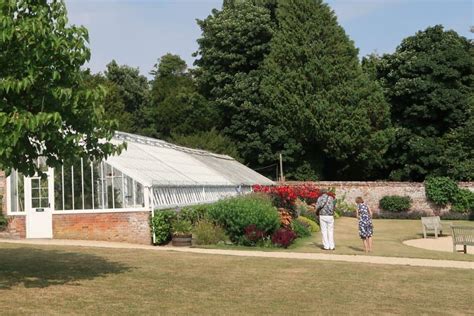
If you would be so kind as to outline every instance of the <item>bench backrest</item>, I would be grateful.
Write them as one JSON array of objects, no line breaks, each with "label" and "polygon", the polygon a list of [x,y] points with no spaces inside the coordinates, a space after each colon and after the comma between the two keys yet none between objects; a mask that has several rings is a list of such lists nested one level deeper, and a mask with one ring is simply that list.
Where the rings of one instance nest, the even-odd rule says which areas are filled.
[{"label": "bench backrest", "polygon": [[439,216],[432,216],[430,217],[421,217],[422,223],[422,225],[426,227],[428,229],[442,228],[441,221]]},{"label": "bench backrest", "polygon": [[453,242],[459,244],[469,244],[474,245],[474,227],[466,226],[451,226],[452,230],[452,234]]}]

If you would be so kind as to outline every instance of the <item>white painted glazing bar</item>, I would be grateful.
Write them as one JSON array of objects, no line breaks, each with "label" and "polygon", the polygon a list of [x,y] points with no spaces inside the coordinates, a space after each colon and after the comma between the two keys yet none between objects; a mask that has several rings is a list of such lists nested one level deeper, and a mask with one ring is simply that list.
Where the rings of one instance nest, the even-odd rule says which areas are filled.
[{"label": "white painted glazing bar", "polygon": [[72,210],[76,209],[75,208],[75,203],[74,205],[75,200],[74,191],[74,168],[75,167],[71,166],[71,180],[72,196],[71,194],[72,198]]},{"label": "white painted glazing bar", "polygon": [[111,173],[111,182],[112,192],[111,190],[112,198],[112,209],[115,209],[115,198],[114,181],[115,183],[114,169],[111,165],[110,167]]},{"label": "white painted glazing bar", "polygon": [[85,207],[84,198],[84,175],[83,162],[83,158],[81,158],[81,182],[82,198],[82,209],[86,208]]},{"label": "white painted glazing bar", "polygon": [[95,209],[95,200],[94,193],[95,195],[94,189],[95,191],[94,182],[94,171],[93,164],[91,161],[90,165],[91,171],[91,179],[92,195],[92,209]]},{"label": "white painted glazing bar", "polygon": [[61,172],[62,188],[62,210],[65,210],[65,197],[64,180],[64,165],[62,165],[61,168]]}]

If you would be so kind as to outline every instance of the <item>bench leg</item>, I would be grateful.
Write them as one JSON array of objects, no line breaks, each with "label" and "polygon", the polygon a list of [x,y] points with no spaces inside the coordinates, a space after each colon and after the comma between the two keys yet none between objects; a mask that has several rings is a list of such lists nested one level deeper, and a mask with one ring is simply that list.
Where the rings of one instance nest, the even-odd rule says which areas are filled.
[{"label": "bench leg", "polygon": [[436,227],[435,230],[435,238],[438,238],[438,231]]},{"label": "bench leg", "polygon": [[467,245],[463,245],[465,255],[466,253],[467,255]]},{"label": "bench leg", "polygon": [[426,229],[423,225],[423,235],[426,240]]},{"label": "bench leg", "polygon": [[454,245],[453,243],[453,252],[456,253],[457,252],[456,247],[455,243]]}]

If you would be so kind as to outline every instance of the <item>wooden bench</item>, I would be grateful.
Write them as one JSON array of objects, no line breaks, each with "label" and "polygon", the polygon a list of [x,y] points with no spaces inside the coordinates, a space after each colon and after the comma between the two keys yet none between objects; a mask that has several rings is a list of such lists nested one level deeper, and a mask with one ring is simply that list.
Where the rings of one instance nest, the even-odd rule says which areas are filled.
[{"label": "wooden bench", "polygon": [[425,239],[426,237],[428,229],[429,230],[434,231],[435,238],[438,238],[438,232],[440,236],[442,233],[443,229],[440,218],[439,216],[432,216],[430,217],[421,217],[423,231],[423,235]]},{"label": "wooden bench", "polygon": [[456,245],[463,245],[463,249],[464,253],[467,253],[467,245],[474,246],[474,227],[466,226],[455,226],[451,225],[452,232],[453,246],[453,252],[456,252]]}]

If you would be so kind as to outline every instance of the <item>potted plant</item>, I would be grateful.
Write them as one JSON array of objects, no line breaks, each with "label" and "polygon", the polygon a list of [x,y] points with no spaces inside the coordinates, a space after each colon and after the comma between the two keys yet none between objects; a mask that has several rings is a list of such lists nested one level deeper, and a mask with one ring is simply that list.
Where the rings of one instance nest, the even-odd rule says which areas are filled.
[{"label": "potted plant", "polygon": [[172,245],[175,246],[191,246],[192,244],[192,225],[190,221],[184,220],[177,220],[173,222],[172,227]]}]

